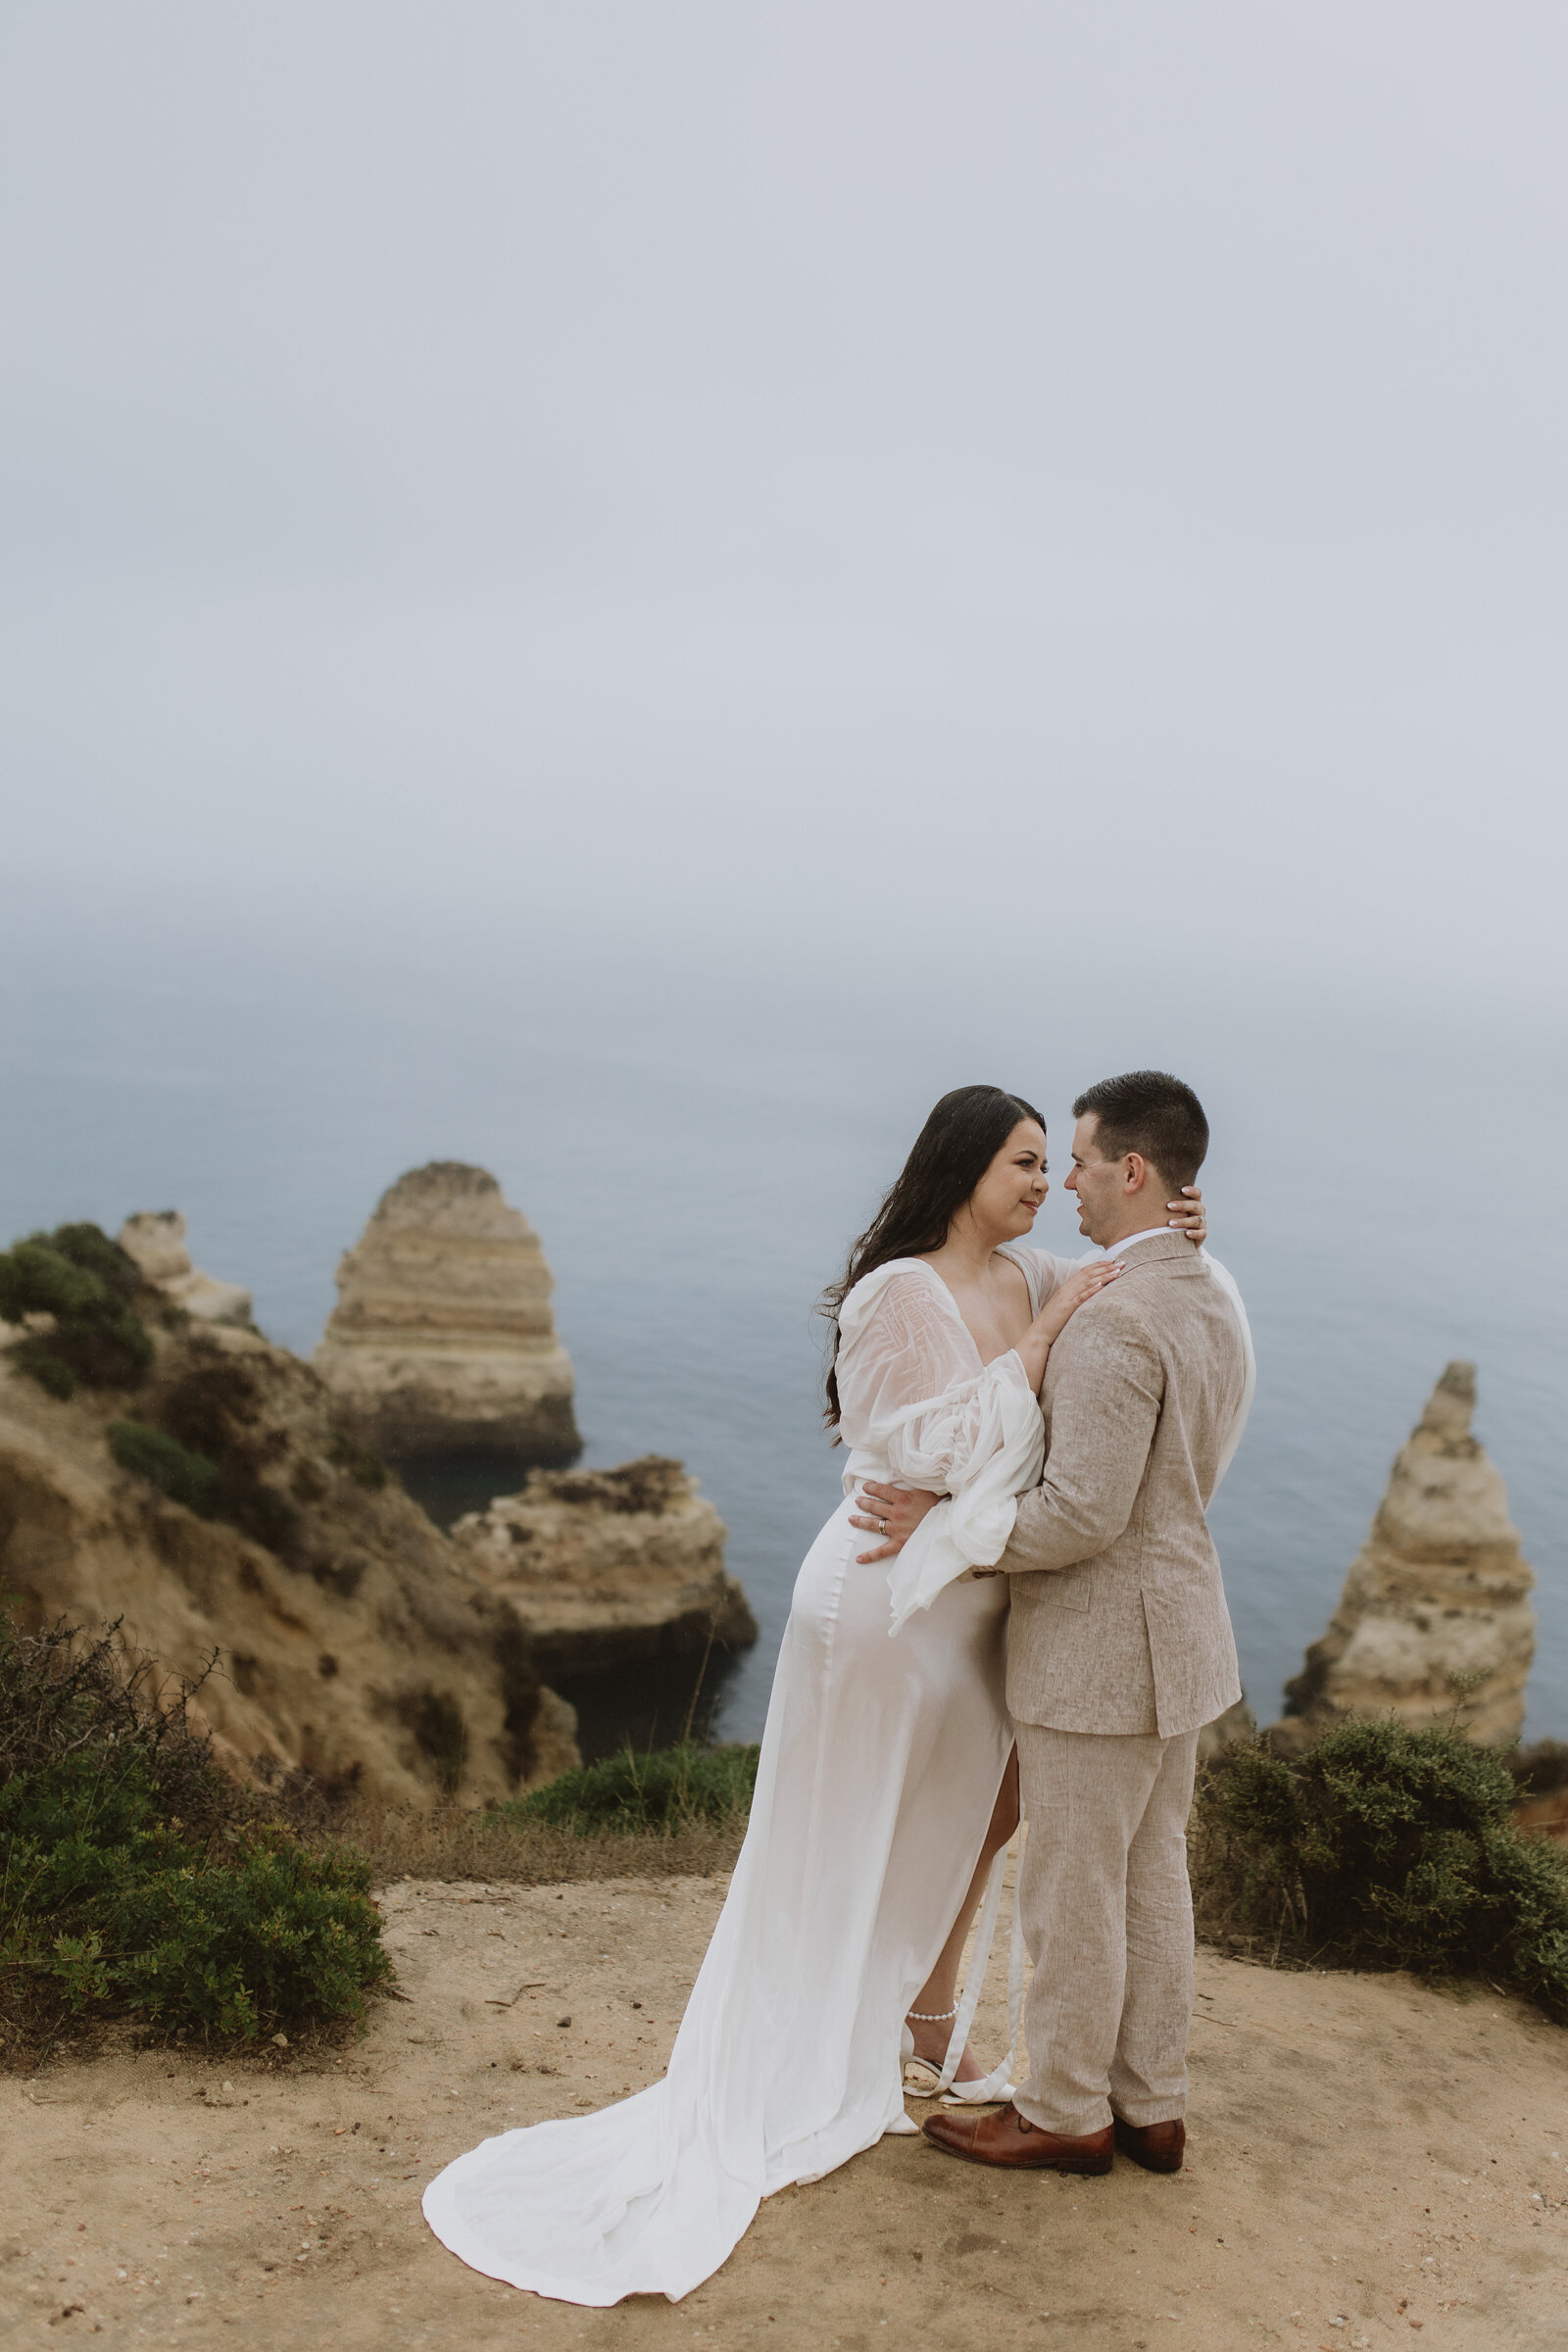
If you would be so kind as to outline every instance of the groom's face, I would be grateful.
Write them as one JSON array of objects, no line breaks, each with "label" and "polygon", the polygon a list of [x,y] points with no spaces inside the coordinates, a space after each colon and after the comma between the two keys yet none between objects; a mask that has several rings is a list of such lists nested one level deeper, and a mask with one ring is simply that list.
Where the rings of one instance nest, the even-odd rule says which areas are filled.
[{"label": "groom's face", "polygon": [[1087,1113],[1078,1120],[1074,1132],[1071,1167],[1064,1180],[1065,1189],[1077,1195],[1080,1232],[1096,1243],[1111,1238],[1126,1195],[1126,1158],[1105,1159],[1097,1142],[1098,1114]]}]

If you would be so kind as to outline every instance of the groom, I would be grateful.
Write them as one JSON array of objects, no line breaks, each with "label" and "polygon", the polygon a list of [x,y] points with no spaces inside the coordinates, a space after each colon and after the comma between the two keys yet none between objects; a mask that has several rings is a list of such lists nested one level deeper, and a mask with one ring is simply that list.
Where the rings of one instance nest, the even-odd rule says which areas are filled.
[{"label": "groom", "polygon": [[[1240,1322],[1227,1295],[1186,1239],[1166,1226],[1167,1202],[1196,1178],[1208,1145],[1207,1121],[1193,1090],[1161,1072],[1138,1072],[1102,1082],[1076,1100],[1072,1168],[1064,1183],[1078,1198],[1081,1231],[1126,1266],[1122,1278],[1078,1308],[1052,1349],[1041,1394],[1049,1446],[1041,1486],[1020,1497],[1014,1534],[997,1566],[1012,1579],[1007,1680],[1028,1827],[1019,1886],[1022,1926],[1035,1970],[1024,2015],[1031,2073],[1010,2106],[972,2113],[940,2111],[924,2124],[925,2136],[950,2153],[996,2167],[1104,2174],[1117,2146],[1151,2171],[1177,2172],[1182,2166],[1194,1941],[1185,1840],[1200,1729],[1241,1697],[1235,1644],[1205,1510],[1244,1394],[1246,1356]],[[936,1497],[871,1486],[893,1541],[905,1542]]]}]

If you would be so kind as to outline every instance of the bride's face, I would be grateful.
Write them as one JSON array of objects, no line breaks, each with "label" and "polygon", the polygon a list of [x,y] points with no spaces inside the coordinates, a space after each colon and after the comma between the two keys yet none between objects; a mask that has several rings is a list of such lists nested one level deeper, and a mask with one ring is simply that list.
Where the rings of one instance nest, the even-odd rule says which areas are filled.
[{"label": "bride's face", "polygon": [[1021,1121],[1016,1125],[981,1179],[967,1205],[979,1229],[999,1240],[1017,1239],[1029,1232],[1049,1190],[1046,1174],[1047,1138],[1043,1129],[1032,1120]]}]

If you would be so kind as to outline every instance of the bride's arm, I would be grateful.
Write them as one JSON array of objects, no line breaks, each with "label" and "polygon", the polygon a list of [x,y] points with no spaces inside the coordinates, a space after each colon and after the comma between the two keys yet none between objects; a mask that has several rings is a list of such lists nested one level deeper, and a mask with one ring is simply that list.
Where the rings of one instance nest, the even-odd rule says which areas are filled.
[{"label": "bride's arm", "polygon": [[[1044,1278],[1034,1286],[1044,1301],[1019,1347],[992,1363],[981,1376],[946,1393],[913,1412],[909,1429],[897,1431],[887,1446],[891,1466],[907,1484],[894,1488],[867,1481],[860,1495],[866,1510],[851,1518],[854,1525],[886,1539],[879,1547],[858,1557],[866,1563],[894,1556],[947,1490],[973,1468],[985,1381],[1005,1373],[1015,1361],[1019,1376],[1038,1396],[1051,1347],[1075,1308],[1122,1270],[1097,1253],[1072,1261],[1044,1250],[1028,1250]],[[1206,1215],[1200,1187],[1186,1186],[1179,1199],[1165,1203],[1170,1230],[1182,1232],[1200,1249],[1206,1236]],[[917,1293],[926,1292],[921,1303],[951,1331],[951,1320],[926,1291],[919,1276],[899,1276],[911,1305]],[[950,1439],[946,1468],[923,1455],[922,1439],[941,1436]],[[955,1408],[961,1404],[970,1427],[960,1432]],[[945,1430],[932,1425],[933,1410],[948,1421]]]},{"label": "bride's arm", "polygon": [[885,1453],[897,1478],[939,1493],[962,1473],[982,1436],[987,1375],[972,1371],[973,1357],[957,1318],[923,1272],[899,1272],[887,1284],[864,1323],[841,1347],[837,1367],[845,1435]]},{"label": "bride's arm", "polygon": [[[858,1558],[866,1562],[893,1556],[946,1491],[957,1489],[1005,1444],[998,1419],[999,1386],[1015,1387],[1018,1407],[1038,1420],[1037,1396],[1051,1346],[1080,1304],[1118,1278],[1122,1268],[1113,1261],[1098,1258],[1073,1272],[1053,1290],[1017,1347],[992,1361],[980,1374],[956,1380],[942,1396],[919,1399],[891,1413],[879,1435],[892,1468],[904,1484],[895,1488],[868,1481],[861,1494],[865,1514],[852,1516],[852,1524],[888,1539],[890,1520],[898,1521],[891,1541]],[[885,1377],[891,1391],[913,1376],[925,1352],[919,1343],[926,1315],[938,1317],[957,1349],[953,1317],[920,1277],[908,1276],[909,1292],[895,1305],[882,1335],[884,1347],[893,1347],[896,1331],[903,1342],[890,1356]]]},{"label": "bride's arm", "polygon": [[[1024,1433],[1040,1431],[1039,1407],[1030,1372],[1014,1348],[978,1370],[972,1342],[955,1306],[934,1276],[920,1268],[894,1272],[863,1308],[843,1318],[838,1367],[843,1438],[882,1455],[899,1494],[918,1492],[925,1509],[946,1494],[957,1494],[988,1475],[994,1484],[997,1463],[1013,1455]],[[1044,1355],[1044,1343],[1071,1310],[1078,1294],[1071,1291],[1052,1301],[1031,1355]],[[1038,1476],[1038,1467],[1014,1483],[1019,1489]],[[876,1533],[874,1519],[856,1519]],[[1102,1263],[1094,1278],[1104,1281]]]}]

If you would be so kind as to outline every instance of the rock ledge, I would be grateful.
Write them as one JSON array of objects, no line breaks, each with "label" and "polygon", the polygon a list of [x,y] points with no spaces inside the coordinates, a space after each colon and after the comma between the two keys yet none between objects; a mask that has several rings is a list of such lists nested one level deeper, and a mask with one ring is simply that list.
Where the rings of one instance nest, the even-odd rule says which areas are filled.
[{"label": "rock ledge", "polygon": [[710,1642],[724,1649],[748,1645],[759,1631],[742,1587],[724,1568],[724,1524],[677,1460],[650,1456],[605,1471],[533,1472],[523,1492],[495,1498],[486,1510],[458,1520],[451,1538],[466,1565],[511,1604],[529,1634],[531,1646],[545,1676],[580,1674],[702,1651]]}]

